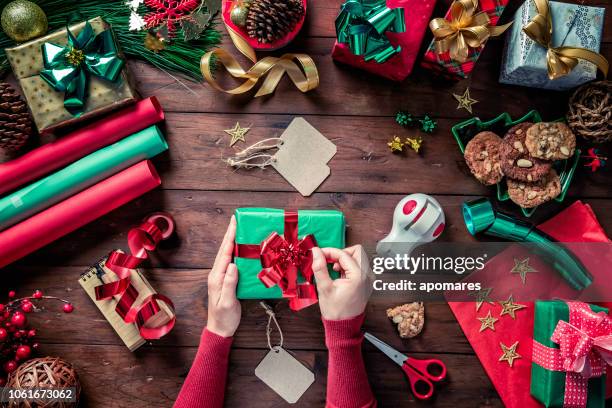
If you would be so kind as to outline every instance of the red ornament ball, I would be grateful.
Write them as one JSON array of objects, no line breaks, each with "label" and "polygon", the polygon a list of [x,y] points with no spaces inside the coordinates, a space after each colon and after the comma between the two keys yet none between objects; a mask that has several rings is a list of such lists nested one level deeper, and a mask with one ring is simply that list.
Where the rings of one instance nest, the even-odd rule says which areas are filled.
[{"label": "red ornament ball", "polygon": [[36,299],[41,299],[43,296],[43,292],[39,290],[37,290],[33,293],[32,297]]},{"label": "red ornament ball", "polygon": [[24,360],[30,357],[31,355],[31,350],[29,346],[25,345],[22,345],[17,348],[16,353],[16,358],[20,360]]},{"label": "red ornament ball", "polygon": [[63,305],[63,311],[66,313],[72,313],[74,310],[74,306],[72,304],[68,303],[67,303]]},{"label": "red ornament ball", "polygon": [[27,318],[26,317],[23,313],[19,312],[15,312],[11,317],[11,324],[17,327],[23,327],[25,326],[27,322]]},{"label": "red ornament ball", "polygon": [[5,305],[0,303],[0,312],[3,312],[5,308]]},{"label": "red ornament ball", "polygon": [[32,303],[28,301],[24,301],[21,306],[22,311],[26,313],[29,313],[33,311],[33,305]]},{"label": "red ornament ball", "polygon": [[9,290],[8,297],[10,298],[14,298],[16,296],[16,292],[12,290],[10,292]]},{"label": "red ornament ball", "polygon": [[22,335],[21,331],[16,331],[13,333],[13,337],[17,339],[22,337]]},{"label": "red ornament ball", "polygon": [[18,366],[17,362],[13,360],[10,360],[6,362],[3,367],[5,372],[10,373],[16,370]]},{"label": "red ornament ball", "polygon": [[29,338],[30,337],[31,339],[31,337],[35,337],[37,333],[35,329],[30,329],[27,334]]},{"label": "red ornament ball", "polygon": [[32,345],[32,349],[37,350],[39,347],[39,343],[33,343]]},{"label": "red ornament ball", "polygon": [[8,332],[4,328],[0,328],[0,341],[2,341],[6,340],[8,336]]}]

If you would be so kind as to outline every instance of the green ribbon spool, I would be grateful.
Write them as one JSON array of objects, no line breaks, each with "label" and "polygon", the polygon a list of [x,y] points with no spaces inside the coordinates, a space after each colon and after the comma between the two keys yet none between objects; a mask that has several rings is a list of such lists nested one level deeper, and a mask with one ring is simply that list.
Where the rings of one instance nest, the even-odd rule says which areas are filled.
[{"label": "green ribbon spool", "polygon": [[485,198],[481,198],[463,203],[462,210],[464,221],[470,234],[474,235],[481,233],[508,240],[519,242],[528,242],[534,245],[529,247],[550,265],[576,290],[583,290],[593,282],[593,278],[578,258],[566,247],[530,223],[517,219],[509,215],[495,211],[489,199]]},{"label": "green ribbon spool", "polygon": [[41,47],[43,58],[44,68],[38,75],[56,91],[65,93],[64,106],[68,112],[77,117],[83,114],[89,91],[89,77],[93,75],[110,82],[117,81],[126,61],[119,57],[118,48],[110,28],[96,35],[90,23],[86,22],[82,31],[76,36],[66,27],[68,39],[68,43],[64,46],[48,42],[44,43]]},{"label": "green ribbon spool", "polygon": [[365,61],[373,60],[379,63],[385,62],[388,58],[401,51],[401,46],[394,47],[385,35],[386,32],[406,32],[406,26],[403,8],[387,8],[385,0],[348,0],[341,7],[340,13],[336,19],[335,24],[338,42],[347,44],[352,53],[359,56],[364,56]]}]

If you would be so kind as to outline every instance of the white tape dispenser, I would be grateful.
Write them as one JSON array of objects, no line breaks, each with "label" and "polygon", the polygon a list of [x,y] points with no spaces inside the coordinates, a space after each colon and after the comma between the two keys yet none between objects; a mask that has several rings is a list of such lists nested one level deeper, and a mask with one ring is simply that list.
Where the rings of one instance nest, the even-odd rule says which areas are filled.
[{"label": "white tape dispenser", "polygon": [[378,243],[376,251],[379,256],[386,256],[386,257],[405,254],[409,255],[414,248],[421,244],[433,241],[443,232],[445,225],[445,218],[443,210],[437,200],[428,195],[420,193],[416,193],[407,196],[400,201],[397,205],[394,212],[392,229],[388,235]]}]

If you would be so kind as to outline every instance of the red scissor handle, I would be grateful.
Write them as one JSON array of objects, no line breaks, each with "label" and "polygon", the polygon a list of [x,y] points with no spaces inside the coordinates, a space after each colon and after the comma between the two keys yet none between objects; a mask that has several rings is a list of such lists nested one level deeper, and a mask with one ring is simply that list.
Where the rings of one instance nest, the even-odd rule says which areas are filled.
[{"label": "red scissor handle", "polygon": [[[426,378],[431,381],[438,382],[442,380],[446,377],[447,371],[445,364],[441,360],[437,359],[431,359],[421,360],[412,358],[408,358],[404,364],[411,366],[417,370],[420,374]],[[432,370],[439,371],[439,374],[436,375],[432,374]]]},{"label": "red scissor handle", "polygon": [[406,362],[402,365],[402,369],[405,373],[409,381],[412,392],[416,398],[423,400],[429,399],[433,395],[434,389],[433,383],[427,378],[421,374],[408,364]]}]

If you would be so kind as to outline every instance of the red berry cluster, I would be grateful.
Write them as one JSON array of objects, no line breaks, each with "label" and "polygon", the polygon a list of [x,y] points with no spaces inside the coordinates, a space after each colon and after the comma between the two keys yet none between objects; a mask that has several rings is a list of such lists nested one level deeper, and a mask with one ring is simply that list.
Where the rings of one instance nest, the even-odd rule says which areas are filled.
[{"label": "red berry cluster", "polygon": [[37,303],[45,299],[50,299],[59,301],[63,303],[63,311],[70,314],[74,309],[73,305],[67,301],[53,296],[44,296],[40,290],[36,290],[31,296],[22,298],[16,299],[16,292],[11,290],[8,294],[9,302],[5,304],[0,304],[0,386],[4,386],[7,380],[8,374],[16,370],[20,363],[30,358],[32,351],[38,349],[39,345],[35,340],[37,333],[34,328],[29,327],[28,323],[27,314],[32,312],[42,310],[37,307]]}]

